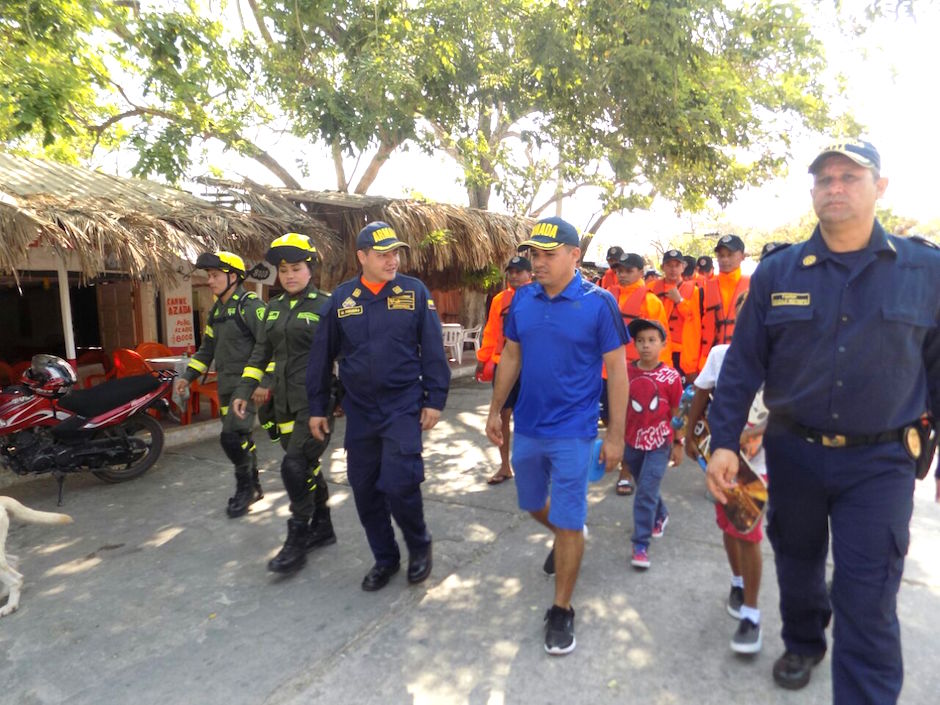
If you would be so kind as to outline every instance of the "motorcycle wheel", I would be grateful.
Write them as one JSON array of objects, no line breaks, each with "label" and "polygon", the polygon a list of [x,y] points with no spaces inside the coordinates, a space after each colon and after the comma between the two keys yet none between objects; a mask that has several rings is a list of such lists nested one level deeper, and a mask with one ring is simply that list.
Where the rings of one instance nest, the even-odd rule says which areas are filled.
[{"label": "motorcycle wheel", "polygon": [[95,476],[107,483],[117,483],[133,479],[142,475],[153,466],[161,455],[164,439],[164,432],[158,421],[146,413],[139,413],[132,417],[115,428],[103,429],[102,434],[106,437],[120,438],[125,434],[129,438],[144,442],[145,446],[132,462],[111,466],[107,469],[92,471]]}]

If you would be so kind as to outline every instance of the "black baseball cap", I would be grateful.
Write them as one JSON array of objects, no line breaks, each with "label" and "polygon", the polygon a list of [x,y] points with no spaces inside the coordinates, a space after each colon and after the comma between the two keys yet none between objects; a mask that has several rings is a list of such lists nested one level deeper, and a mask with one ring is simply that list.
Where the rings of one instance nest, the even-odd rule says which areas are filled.
[{"label": "black baseball cap", "polygon": [[632,340],[636,338],[639,332],[649,329],[654,329],[658,331],[663,341],[667,339],[665,330],[660,322],[652,320],[640,318],[636,318],[629,323],[627,327]]},{"label": "black baseball cap", "polygon": [[808,170],[809,174],[814,174],[825,157],[832,154],[841,154],[863,167],[880,171],[881,164],[880,155],[874,145],[869,142],[857,140],[848,140],[828,145],[822,149],[810,165]]},{"label": "black baseball cap", "polygon": [[623,247],[618,246],[611,246],[607,251],[606,258],[607,260],[614,259],[619,259],[624,253]]},{"label": "black baseball cap", "polygon": [[532,266],[530,260],[523,256],[518,255],[511,258],[505,268],[505,270],[514,269],[528,271],[532,271]]},{"label": "black baseball cap", "polygon": [[698,268],[704,271],[711,271],[713,268],[713,259],[709,256],[702,256],[697,259],[696,264]]},{"label": "black baseball cap", "polygon": [[720,248],[724,247],[732,251],[736,251],[745,252],[745,245],[743,241],[739,236],[732,234],[728,234],[721,237],[718,241],[714,249],[716,253]]},{"label": "black baseball cap", "polygon": [[663,265],[667,262],[673,260],[683,261],[684,262],[682,254],[679,250],[675,249],[671,249],[663,253],[662,260]]},{"label": "black baseball cap", "polygon": [[771,253],[775,251],[784,247],[788,246],[788,243],[768,242],[762,248],[760,254],[760,259],[762,259]]},{"label": "black baseball cap", "polygon": [[617,262],[613,265],[614,267],[637,268],[642,270],[645,264],[644,260],[639,254],[633,253],[622,253],[619,257]]}]

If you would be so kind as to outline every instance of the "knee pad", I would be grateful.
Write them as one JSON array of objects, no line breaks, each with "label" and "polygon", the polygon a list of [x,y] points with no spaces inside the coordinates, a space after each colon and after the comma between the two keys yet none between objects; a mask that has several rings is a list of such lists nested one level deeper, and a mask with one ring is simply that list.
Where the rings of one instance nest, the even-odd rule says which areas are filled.
[{"label": "knee pad", "polygon": [[287,454],[283,459],[281,465],[281,474],[284,485],[292,504],[311,501],[311,493],[315,491],[318,484],[318,478],[314,478],[312,472],[302,456]]},{"label": "knee pad", "polygon": [[227,457],[236,465],[240,465],[246,463],[249,457],[250,450],[254,448],[249,434],[240,433],[228,431],[223,431],[220,435],[220,443]]}]

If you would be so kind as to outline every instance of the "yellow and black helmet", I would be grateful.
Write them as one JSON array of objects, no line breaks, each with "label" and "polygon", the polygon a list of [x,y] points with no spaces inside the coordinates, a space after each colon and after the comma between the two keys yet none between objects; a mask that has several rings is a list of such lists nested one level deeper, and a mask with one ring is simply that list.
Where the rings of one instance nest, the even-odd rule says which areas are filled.
[{"label": "yellow and black helmet", "polygon": [[306,261],[315,264],[319,258],[316,247],[311,243],[308,236],[296,233],[287,233],[273,241],[265,257],[266,261],[276,266],[282,262],[295,263]]},{"label": "yellow and black helmet", "polygon": [[241,278],[246,278],[246,270],[244,262],[242,258],[230,252],[220,250],[213,253],[203,253],[198,256],[195,266],[198,269],[217,269],[224,272],[230,272]]}]

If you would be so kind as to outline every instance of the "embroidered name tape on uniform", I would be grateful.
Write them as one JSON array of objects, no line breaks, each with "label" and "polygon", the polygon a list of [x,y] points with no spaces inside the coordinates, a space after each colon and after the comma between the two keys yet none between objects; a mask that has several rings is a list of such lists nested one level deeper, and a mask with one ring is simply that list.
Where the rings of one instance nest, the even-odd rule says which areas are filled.
[{"label": "embroidered name tape on uniform", "polygon": [[311,321],[315,323],[319,321],[320,319],[319,315],[311,312],[300,312],[297,317],[301,320]]},{"label": "embroidered name tape on uniform", "polygon": [[771,294],[771,306],[809,306],[811,301],[810,293],[802,293],[780,292]]},{"label": "embroidered name tape on uniform", "polygon": [[337,309],[338,318],[344,318],[350,316],[357,315],[361,315],[363,311],[362,306],[354,306],[356,307],[343,308]]},{"label": "embroidered name tape on uniform", "polygon": [[387,306],[389,310],[415,310],[415,294],[413,291],[409,291],[402,294],[390,297],[387,300]]}]

